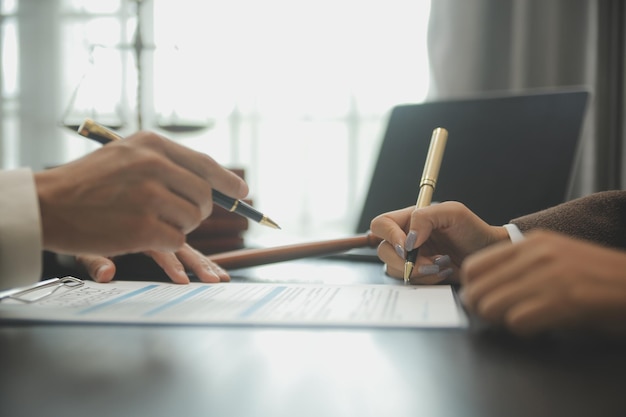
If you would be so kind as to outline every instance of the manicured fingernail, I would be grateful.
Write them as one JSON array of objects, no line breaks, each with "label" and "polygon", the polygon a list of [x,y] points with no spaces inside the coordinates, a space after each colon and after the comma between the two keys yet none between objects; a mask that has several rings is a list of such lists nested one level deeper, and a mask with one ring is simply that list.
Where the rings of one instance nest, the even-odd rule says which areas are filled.
[{"label": "manicured fingernail", "polygon": [[411,230],[407,235],[405,243],[405,251],[409,251],[413,249],[417,238],[417,234],[415,231]]},{"label": "manicured fingernail", "polygon": [[433,262],[435,264],[443,268],[443,267],[447,267],[451,265],[451,258],[447,255],[437,257]]},{"label": "manicured fingernail", "polygon": [[405,253],[404,249],[401,244],[396,244],[394,247],[396,252],[400,258],[404,259],[405,257]]},{"label": "manicured fingernail", "polygon": [[439,273],[440,269],[438,265],[430,264],[432,265],[420,265],[417,270],[421,274],[430,275]]}]

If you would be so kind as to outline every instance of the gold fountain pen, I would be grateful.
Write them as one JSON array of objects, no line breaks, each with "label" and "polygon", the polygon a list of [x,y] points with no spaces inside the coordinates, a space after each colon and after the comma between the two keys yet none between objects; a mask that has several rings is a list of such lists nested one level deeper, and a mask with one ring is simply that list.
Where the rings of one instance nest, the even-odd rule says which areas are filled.
[{"label": "gold fountain pen", "polygon": [[[420,182],[419,191],[416,208],[421,208],[430,205],[435,188],[448,136],[447,130],[443,128],[437,128],[433,131],[426,159],[422,176]],[[410,276],[414,267],[417,256],[418,248],[407,252],[403,277],[405,284],[409,282]]]},{"label": "gold fountain pen", "polygon": [[[212,195],[214,203],[221,207],[257,222],[260,224],[276,229],[280,229],[279,225],[262,213],[258,211],[248,204],[240,200],[229,197],[214,189],[212,189]],[[113,141],[121,140],[123,138],[115,132],[97,123],[90,119],[85,119],[78,129],[78,133],[85,137],[96,141],[104,145]]]}]

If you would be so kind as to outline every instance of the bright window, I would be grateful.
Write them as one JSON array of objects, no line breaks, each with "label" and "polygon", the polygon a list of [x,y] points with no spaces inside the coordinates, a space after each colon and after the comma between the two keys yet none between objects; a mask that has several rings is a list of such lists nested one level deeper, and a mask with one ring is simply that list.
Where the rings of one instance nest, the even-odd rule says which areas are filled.
[{"label": "bright window", "polygon": [[426,35],[429,10],[429,1],[393,0],[382,2],[366,2],[354,0],[321,0],[310,2],[282,0],[210,2],[180,1],[155,1],[154,16],[154,84],[155,124],[209,125],[209,129],[191,136],[179,135],[180,140],[229,164],[245,168],[254,203],[283,226],[285,238],[345,235],[354,227],[389,109],[398,103],[423,101],[429,86]]},{"label": "bright window", "polygon": [[[260,0],[201,1],[193,0],[142,0],[140,11],[142,43],[140,67],[136,65],[137,2],[131,1],[66,0],[58,3],[60,67],[60,102],[50,102],[49,109],[59,109],[57,120],[70,125],[89,114],[127,134],[138,128],[137,108],[140,103],[142,128],[157,130],[188,146],[207,153],[226,166],[245,169],[254,205],[281,224],[283,232],[273,233],[251,224],[250,239],[261,241],[275,237],[289,241],[347,235],[354,229],[389,111],[396,104],[424,101],[429,84],[426,36],[430,4],[429,0],[388,0],[384,2],[366,2],[354,0],[318,0],[314,1]],[[8,130],[19,116],[10,110],[19,107],[18,63],[19,47],[26,47],[15,28],[19,25],[20,0],[2,2],[5,15],[17,13],[17,19],[4,19],[2,30],[3,74],[2,82],[3,128],[2,150],[11,151],[9,136],[19,141],[19,129]],[[74,158],[96,147],[80,144],[67,129],[60,140],[66,158]],[[10,152],[2,156],[5,167],[19,164],[27,155]],[[47,48],[45,42],[27,47]],[[20,77],[30,77],[27,70]]]}]

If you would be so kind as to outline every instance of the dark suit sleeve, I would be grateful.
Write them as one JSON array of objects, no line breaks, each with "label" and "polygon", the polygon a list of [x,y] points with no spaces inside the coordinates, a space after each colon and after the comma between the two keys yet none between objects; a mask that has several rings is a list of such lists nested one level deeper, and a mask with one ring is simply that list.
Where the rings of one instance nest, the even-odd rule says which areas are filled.
[{"label": "dark suit sleeve", "polygon": [[626,249],[626,191],[612,191],[600,192],[563,203],[554,207],[511,220],[511,222],[519,227],[523,233],[534,229],[547,229],[563,233],[574,237],[591,241],[607,246]]}]

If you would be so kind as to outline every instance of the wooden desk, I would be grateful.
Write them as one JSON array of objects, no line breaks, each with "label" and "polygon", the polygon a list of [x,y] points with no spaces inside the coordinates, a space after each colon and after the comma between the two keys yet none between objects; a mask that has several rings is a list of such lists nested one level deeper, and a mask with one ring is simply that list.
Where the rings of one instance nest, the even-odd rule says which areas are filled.
[{"label": "wooden desk", "polygon": [[[523,341],[475,323],[467,330],[400,330],[264,328],[244,327],[195,327],[112,325],[0,325],[0,416],[90,416],[158,417],[163,416],[288,417],[381,416],[471,417],[534,416],[623,416],[626,412],[626,344],[606,341],[576,340],[560,337]],[[274,281],[293,280],[385,283],[380,264],[325,260],[303,260],[233,272],[238,281]]]}]

